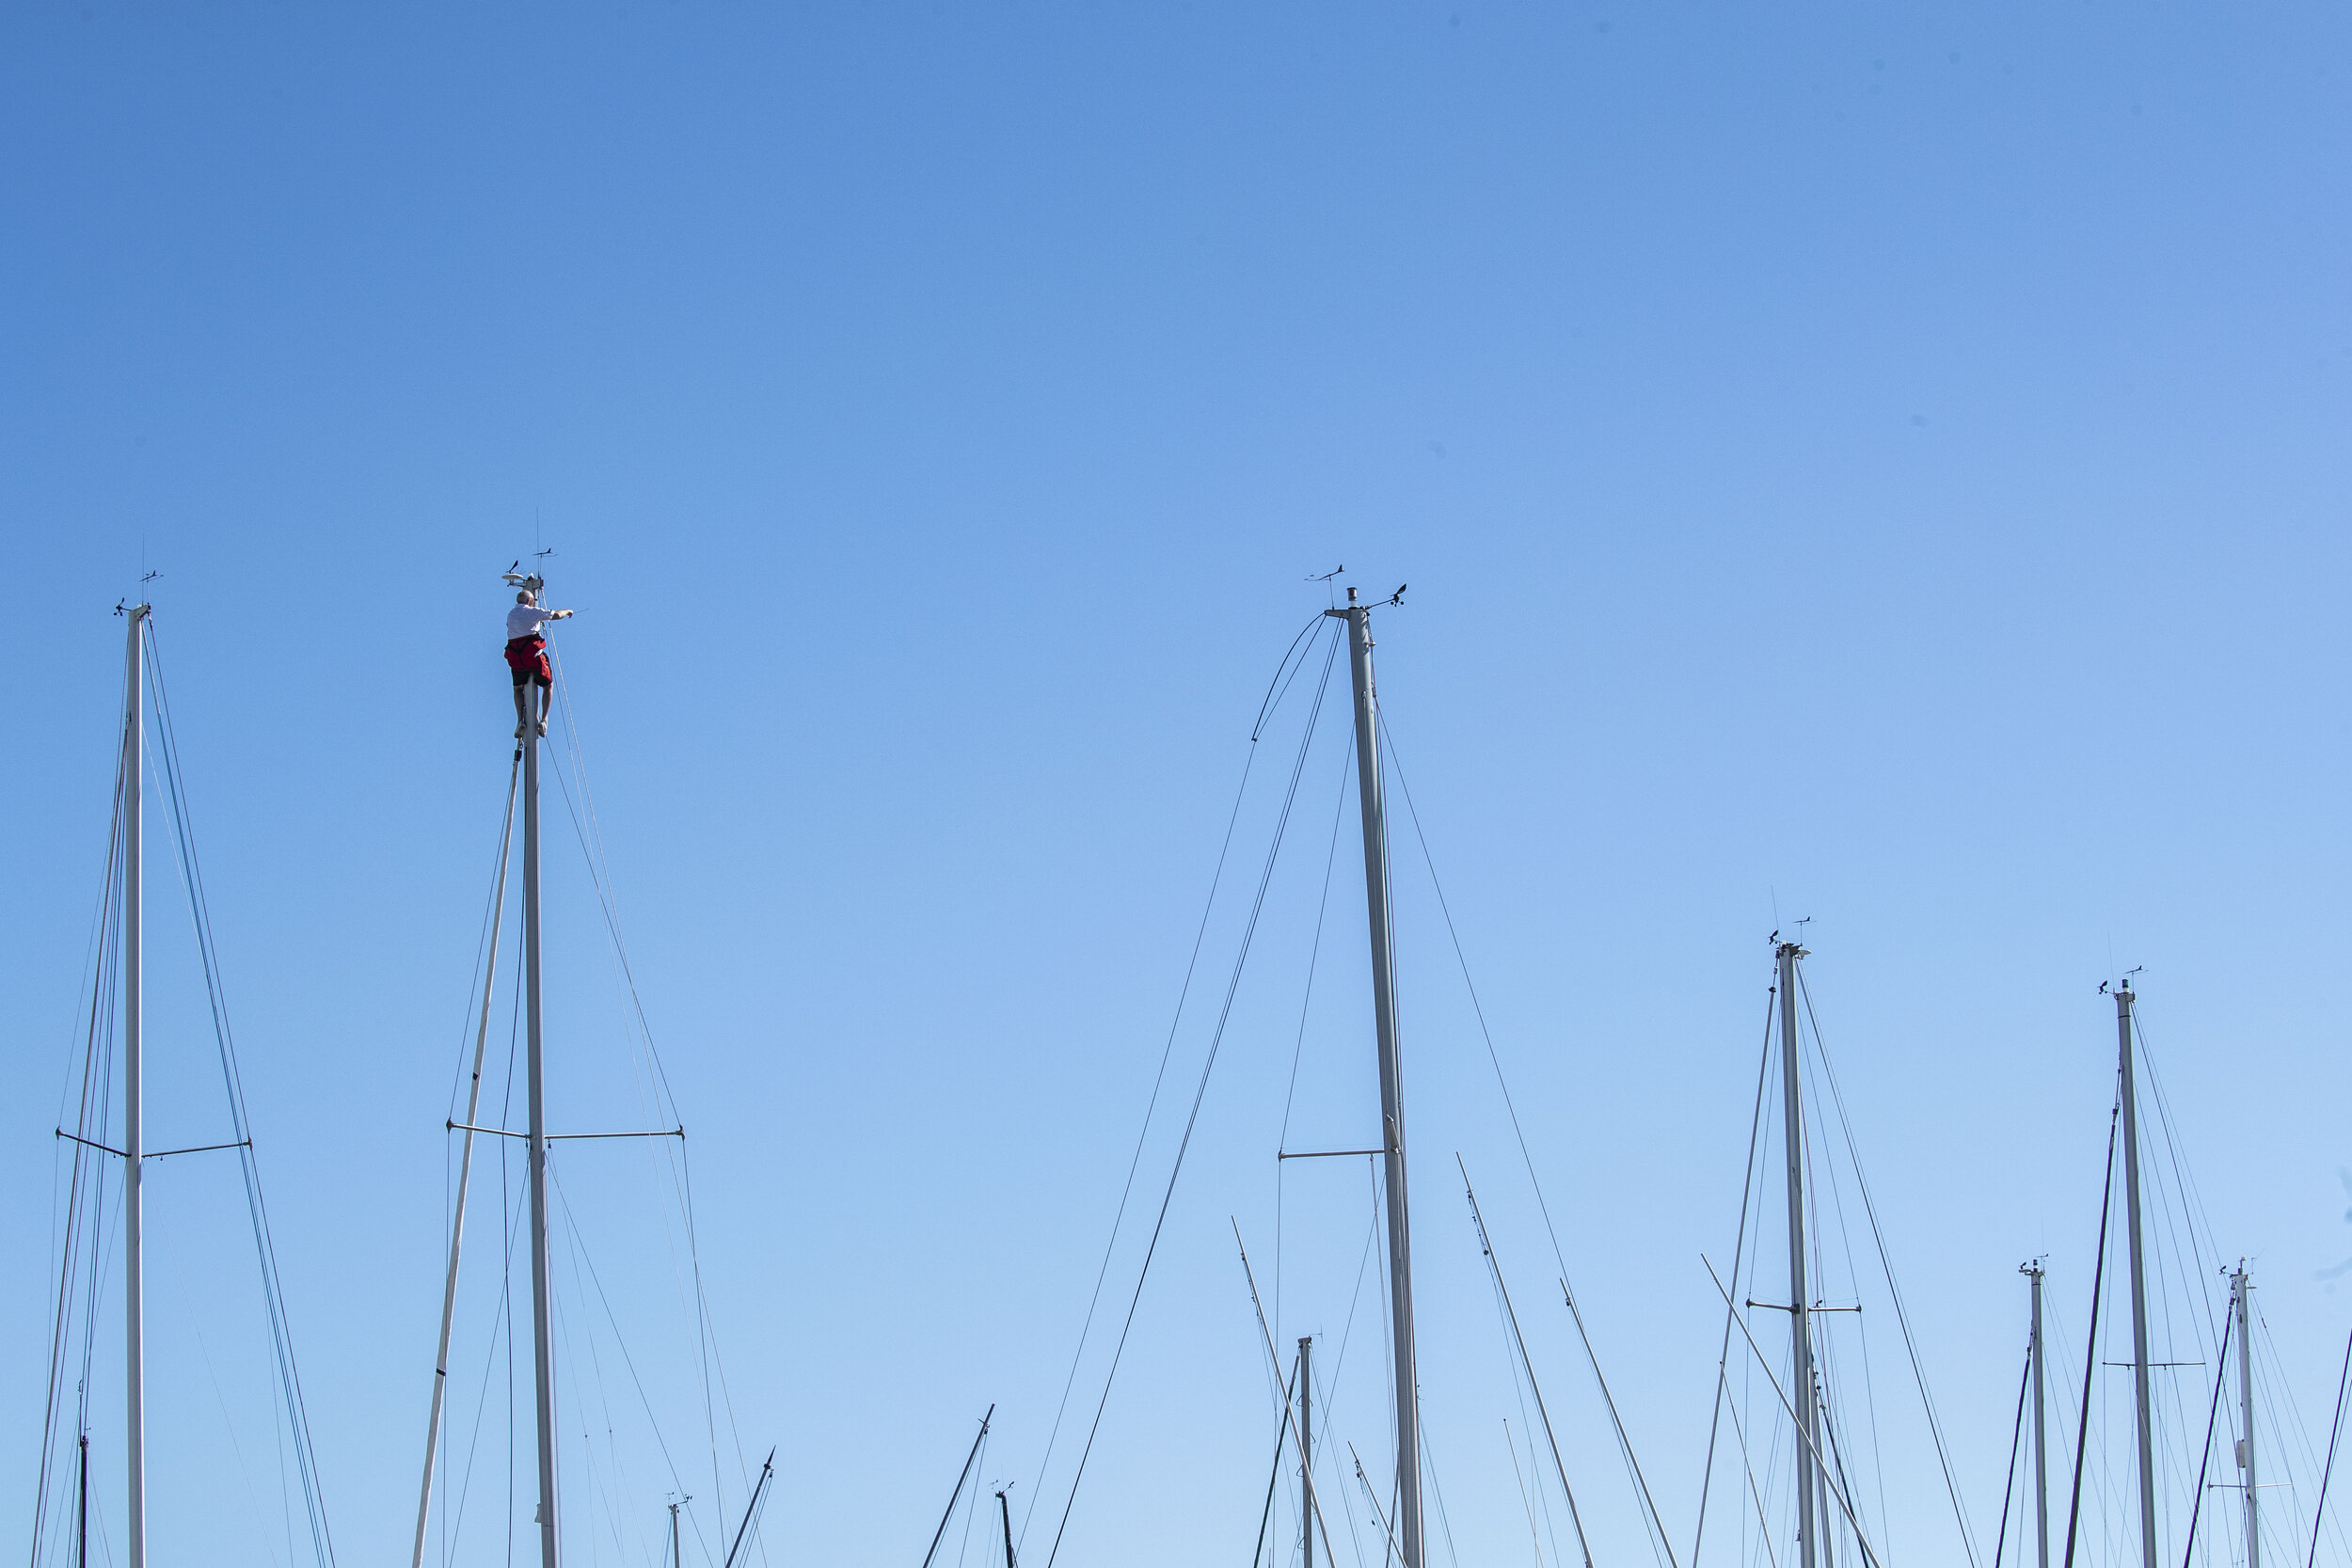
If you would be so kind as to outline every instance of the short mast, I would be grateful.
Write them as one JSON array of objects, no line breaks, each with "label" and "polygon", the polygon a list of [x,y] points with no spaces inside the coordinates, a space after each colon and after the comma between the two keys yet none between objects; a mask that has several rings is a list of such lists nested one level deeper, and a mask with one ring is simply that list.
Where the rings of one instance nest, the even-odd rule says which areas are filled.
[{"label": "short mast", "polygon": [[2261,1568],[2258,1520],[2258,1495],[2250,1333],[2250,1281],[2243,1261],[2232,1276],[2237,1331],[2243,1431],[2238,1456],[2245,1495],[2246,1568]]},{"label": "short mast", "polygon": [[1402,1083],[1392,968],[1393,954],[1382,778],[1368,607],[1358,603],[1357,590],[1349,588],[1347,607],[1325,611],[1348,622],[1359,798],[1364,847],[1381,1103],[1395,1406],[1397,1516],[1402,1568],[1424,1568],[1416,1354],[1412,1298]]},{"label": "short mast", "polygon": [[146,1568],[143,1307],[143,785],[144,753],[143,700],[146,624],[151,607],[143,604],[129,608],[127,682],[122,764],[122,932],[124,1082],[124,1200],[126,1358],[127,1568]]},{"label": "short mast", "polygon": [[1804,1142],[1799,1061],[1795,964],[1804,951],[1796,942],[1779,943],[1776,948],[1783,1066],[1784,1111],[1787,1172],[1789,1302],[1794,1369],[1790,1401],[1801,1429],[1795,1456],[1799,1544],[1802,1568],[1817,1568],[1817,1529],[1818,1400],[1810,1338],[1804,1224]]},{"label": "short mast", "polygon": [[526,723],[523,740],[523,859],[522,912],[527,1061],[529,1212],[537,1438],[538,1503],[534,1517],[539,1530],[541,1568],[560,1568],[550,1276],[548,1250],[548,1146],[544,1101],[539,793],[539,738],[536,723]]},{"label": "short mast", "polygon": [[2125,1176],[2129,1269],[2132,1315],[2142,1568],[2158,1568],[2155,1512],[2155,1490],[2143,1243],[2134,1060],[2134,994],[2126,978],[2115,990],[2119,1034],[2120,1086]]}]

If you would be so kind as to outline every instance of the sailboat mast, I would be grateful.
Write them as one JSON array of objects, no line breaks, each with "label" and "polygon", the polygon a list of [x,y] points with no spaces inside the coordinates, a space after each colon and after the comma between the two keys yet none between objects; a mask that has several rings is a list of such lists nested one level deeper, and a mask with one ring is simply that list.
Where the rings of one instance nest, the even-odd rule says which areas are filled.
[{"label": "sailboat mast", "polygon": [[1369,611],[1350,587],[1346,608],[1325,612],[1345,618],[1349,629],[1359,801],[1364,847],[1375,1022],[1381,1098],[1395,1410],[1398,1537],[1403,1568],[1424,1568],[1414,1320],[1413,1316],[1402,1083],[1393,980],[1388,856]]},{"label": "sailboat mast", "polygon": [[1804,1222],[1804,1142],[1799,1061],[1795,964],[1804,950],[1796,942],[1782,942],[1776,948],[1782,1042],[1790,1306],[1794,1371],[1790,1396],[1803,1435],[1796,1453],[1798,1528],[1802,1568],[1817,1568],[1818,1403],[1810,1334]]},{"label": "sailboat mast", "polygon": [[1302,1568],[1313,1568],[1313,1526],[1316,1513],[1311,1471],[1311,1336],[1298,1338],[1299,1418],[1299,1443],[1301,1459],[1302,1513],[1306,1526],[1303,1539]]},{"label": "sailboat mast", "polygon": [[148,605],[129,608],[126,710],[122,767],[123,911],[124,1186],[128,1568],[146,1568],[143,1307],[143,790],[144,761],[143,689]]},{"label": "sailboat mast", "polygon": [[2250,1280],[2242,1262],[2233,1278],[2237,1330],[2243,1428],[2239,1461],[2244,1479],[2247,1568],[2259,1568],[2258,1497],[2250,1335]]},{"label": "sailboat mast", "polygon": [[2029,1278],[2031,1307],[2029,1339],[2032,1390],[2038,1568],[2049,1568],[2050,1538],[2049,1534],[2045,1404],[2045,1344],[2043,1333],[2043,1269],[2038,1261],[2026,1267]]},{"label": "sailboat mast", "polygon": [[[511,772],[509,797],[502,832],[475,1049],[469,1089],[460,1165],[451,1226],[450,1256],[445,1281],[444,1306],[437,1346],[419,1511],[411,1568],[423,1568],[438,1439],[441,1429],[452,1337],[485,1050],[501,937],[511,845],[516,775]],[[519,770],[522,753],[517,746],[514,767]]]},{"label": "sailboat mast", "polygon": [[526,724],[523,747],[523,865],[522,910],[527,1058],[529,1204],[539,1500],[535,1517],[539,1528],[541,1568],[559,1568],[560,1540],[557,1513],[556,1434],[547,1183],[548,1143],[545,1121],[541,965],[541,872],[539,806],[539,738],[536,723]]},{"label": "sailboat mast", "polygon": [[2134,1377],[2143,1568],[2158,1568],[2155,1513],[2155,1488],[2141,1202],[2134,1062],[2134,995],[2126,979],[2116,990],[2130,1284],[2134,1342]]}]

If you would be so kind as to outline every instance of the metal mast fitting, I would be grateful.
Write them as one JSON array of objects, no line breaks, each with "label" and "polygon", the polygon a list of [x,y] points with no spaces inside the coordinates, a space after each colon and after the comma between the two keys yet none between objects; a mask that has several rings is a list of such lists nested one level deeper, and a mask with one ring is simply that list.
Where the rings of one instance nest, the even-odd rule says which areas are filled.
[{"label": "metal mast fitting", "polygon": [[1818,1402],[1809,1323],[1810,1319],[1804,1229],[1804,1136],[1800,1079],[1795,964],[1807,951],[1791,941],[1776,946],[1783,1067],[1790,1313],[1794,1367],[1790,1402],[1804,1438],[1795,1456],[1799,1543],[1802,1568],[1818,1568]]},{"label": "metal mast fitting", "polygon": [[1324,613],[1346,620],[1349,635],[1359,801],[1363,835],[1376,1040],[1380,1084],[1395,1411],[1398,1536],[1402,1568],[1424,1568],[1417,1380],[1401,1066],[1392,967],[1393,943],[1377,709],[1369,623],[1370,608],[1359,602],[1358,590],[1350,587],[1346,606]]}]

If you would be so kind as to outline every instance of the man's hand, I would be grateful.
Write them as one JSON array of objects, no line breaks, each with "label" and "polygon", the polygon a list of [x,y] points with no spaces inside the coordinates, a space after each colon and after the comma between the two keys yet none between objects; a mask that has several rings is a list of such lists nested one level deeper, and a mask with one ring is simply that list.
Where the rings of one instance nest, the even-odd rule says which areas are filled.
[{"label": "man's hand", "polygon": [[551,611],[548,619],[562,619],[570,618],[576,611],[566,609]]}]

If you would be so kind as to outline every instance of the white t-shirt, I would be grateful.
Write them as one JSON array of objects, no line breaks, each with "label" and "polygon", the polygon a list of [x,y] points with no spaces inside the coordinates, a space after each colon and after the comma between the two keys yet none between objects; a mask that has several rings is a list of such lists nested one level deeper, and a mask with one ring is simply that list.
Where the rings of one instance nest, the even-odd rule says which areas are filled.
[{"label": "white t-shirt", "polygon": [[553,617],[554,611],[542,606],[517,604],[506,613],[506,633],[509,640],[537,635],[541,631],[542,624]]}]

